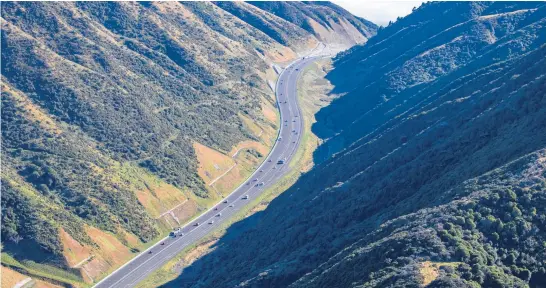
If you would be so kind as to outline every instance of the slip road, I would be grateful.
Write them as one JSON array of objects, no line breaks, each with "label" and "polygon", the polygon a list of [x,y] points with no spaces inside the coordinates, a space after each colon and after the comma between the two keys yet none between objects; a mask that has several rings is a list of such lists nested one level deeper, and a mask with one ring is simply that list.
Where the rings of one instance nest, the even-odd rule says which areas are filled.
[{"label": "slip road", "polygon": [[[167,237],[142,253],[98,283],[94,287],[100,288],[113,287],[133,287],[143,280],[155,270],[159,268],[189,245],[193,244],[227,220],[279,179],[289,171],[288,164],[298,148],[302,135],[303,121],[297,98],[297,84],[298,78],[304,67],[320,57],[304,57],[294,62],[282,71],[277,82],[276,94],[281,117],[280,129],[277,141],[266,159],[247,181],[240,186],[219,203],[193,221],[180,229],[182,234],[176,237]],[[284,164],[278,164],[278,160],[283,160]]]}]

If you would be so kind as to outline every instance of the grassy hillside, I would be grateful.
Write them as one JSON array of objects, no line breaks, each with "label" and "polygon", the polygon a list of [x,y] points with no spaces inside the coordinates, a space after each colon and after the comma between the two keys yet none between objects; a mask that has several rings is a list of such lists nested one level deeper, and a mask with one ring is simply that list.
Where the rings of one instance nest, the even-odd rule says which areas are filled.
[{"label": "grassy hillside", "polygon": [[545,137],[546,35],[546,6],[542,3],[426,3],[408,16],[381,30],[363,46],[357,46],[335,59],[333,71],[326,77],[335,85],[333,92],[342,95],[317,114],[315,130],[325,141],[316,154],[317,165],[270,204],[266,210],[240,222],[212,247],[213,251],[184,270],[180,278],[167,287],[288,287],[484,287],[541,287],[545,281],[546,233],[544,203],[546,195]]},{"label": "grassy hillside", "polygon": [[364,19],[356,17],[337,5],[329,2],[302,2],[296,1],[290,2],[268,1],[249,1],[250,4],[272,13],[285,20],[313,34],[320,40],[334,46],[338,45],[349,47],[355,44],[363,43],[376,34],[378,26]]},{"label": "grassy hillside", "polygon": [[[274,94],[269,85],[277,78],[272,63],[292,61],[300,53],[313,49],[319,42],[314,35],[272,14],[245,3],[233,4],[250,18],[210,2],[73,2],[69,3],[21,2],[2,3],[2,175],[2,260],[9,268],[35,277],[52,279],[53,283],[92,283],[125,262],[173,227],[181,225],[208,207],[245,179],[268,152],[276,135],[277,119]],[[256,25],[254,18],[264,25]]]}]

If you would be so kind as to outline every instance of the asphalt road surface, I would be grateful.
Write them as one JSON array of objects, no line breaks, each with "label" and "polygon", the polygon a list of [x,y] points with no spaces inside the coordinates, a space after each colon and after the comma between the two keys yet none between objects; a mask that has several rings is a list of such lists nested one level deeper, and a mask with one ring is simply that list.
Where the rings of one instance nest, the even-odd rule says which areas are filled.
[{"label": "asphalt road surface", "polygon": [[[297,98],[297,81],[304,67],[320,57],[320,56],[302,58],[289,65],[281,74],[277,82],[276,93],[281,116],[281,126],[277,141],[266,159],[247,181],[235,190],[222,201],[181,229],[181,234],[176,237],[167,237],[142,253],[94,286],[98,288],[117,287],[133,287],[167,262],[188,246],[199,240],[231,217],[252,200],[277,181],[289,171],[288,164],[299,146],[302,134],[303,121]],[[278,164],[278,160],[283,160],[285,164]]]}]

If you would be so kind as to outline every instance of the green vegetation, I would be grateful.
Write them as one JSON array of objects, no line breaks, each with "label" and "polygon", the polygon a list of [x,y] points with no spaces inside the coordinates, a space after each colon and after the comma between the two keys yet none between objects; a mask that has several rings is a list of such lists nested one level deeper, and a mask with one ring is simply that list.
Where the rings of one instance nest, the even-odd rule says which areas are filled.
[{"label": "green vegetation", "polygon": [[369,38],[376,34],[378,26],[371,22],[353,15],[346,11],[342,8],[330,2],[303,2],[263,1],[250,1],[249,3],[261,9],[272,13],[304,29],[320,38],[320,34],[315,29],[310,21],[311,19],[326,29],[335,30],[331,23],[339,23],[342,18],[354,26],[364,37]]},{"label": "green vegetation", "polygon": [[42,265],[33,261],[29,261],[19,262],[12,257],[6,253],[2,253],[1,256],[2,265],[6,266],[30,276],[36,278],[62,285],[75,285],[80,286],[84,284],[81,278],[77,272],[73,271],[69,271],[61,269],[48,265]]},{"label": "green vegetation", "polygon": [[319,112],[313,130],[324,142],[315,153],[315,166],[288,189],[272,201],[265,210],[234,225],[215,243],[215,249],[183,270],[180,278],[163,286],[170,287],[191,287],[197,280],[200,287],[421,287],[425,280],[421,272],[424,263],[444,263],[429,280],[428,287],[539,287],[546,282],[545,259],[546,139],[546,36],[543,32],[546,21],[546,6],[542,3],[479,3],[475,2],[433,3],[423,5],[410,14],[380,31],[364,45],[355,47],[334,59],[334,68],[327,77],[335,87],[332,92],[341,96]]},{"label": "green vegetation", "polygon": [[[290,163],[291,170],[281,179],[258,196],[251,198],[251,202],[242,209],[235,215],[215,230],[211,232],[196,243],[187,247],[166,264],[139,283],[139,287],[159,286],[175,279],[178,275],[181,266],[189,264],[182,261],[192,253],[194,258],[200,257],[209,252],[208,244],[220,238],[227,233],[229,229],[243,219],[254,216],[268,206],[270,202],[295,183],[301,175],[303,171],[308,169],[312,164],[312,155],[316,145],[313,140],[317,137],[311,133],[311,124],[314,123],[314,115],[319,108],[325,105],[326,97],[325,93],[329,87],[327,81],[320,81],[324,75],[326,67],[330,64],[331,60],[322,60],[316,63],[307,66],[298,83],[298,94],[300,107],[303,113],[304,126],[301,143]],[[239,227],[238,230],[245,230],[245,227]],[[203,249],[200,247],[208,247]]]},{"label": "green vegetation", "polygon": [[[216,200],[197,173],[197,161],[193,144],[198,143],[226,153],[242,141],[261,141],[244,121],[263,127],[274,127],[262,111],[264,101],[274,102],[268,83],[274,73],[270,66],[273,61],[288,61],[317,41],[312,34],[268,12],[246,3],[237,3],[232,14],[218,4],[209,2],[159,3],[69,2],[63,3],[27,2],[2,2],[1,50],[2,106],[2,251],[24,264],[24,270],[62,269],[72,271],[66,257],[69,249],[59,235],[62,228],[74,241],[74,249],[84,246],[78,255],[94,255],[100,264],[91,269],[113,269],[158,238],[169,228],[165,219],[157,219],[158,215],[186,199],[196,204],[191,213],[195,214],[207,209]],[[108,271],[92,271],[95,281]],[[107,234],[90,235],[90,228],[96,228]],[[263,152],[250,150],[246,153],[259,157]],[[98,238],[114,236],[100,245]],[[259,19],[261,26],[244,20]],[[238,17],[237,8],[249,18]],[[105,248],[115,248],[107,253]]]}]

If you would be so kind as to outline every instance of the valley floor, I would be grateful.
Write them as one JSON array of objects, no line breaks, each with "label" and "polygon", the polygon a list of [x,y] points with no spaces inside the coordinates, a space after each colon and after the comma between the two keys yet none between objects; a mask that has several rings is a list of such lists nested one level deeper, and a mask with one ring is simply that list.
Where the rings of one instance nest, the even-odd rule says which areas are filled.
[{"label": "valley floor", "polygon": [[162,266],[136,286],[140,288],[161,286],[178,277],[183,269],[189,266],[199,258],[213,251],[217,240],[225,234],[227,228],[236,226],[239,221],[265,209],[272,200],[296,182],[300,175],[313,167],[313,153],[321,141],[311,132],[311,126],[315,121],[314,115],[321,108],[327,105],[333,99],[328,94],[332,87],[324,77],[331,66],[331,59],[324,59],[311,64],[303,71],[298,83],[298,99],[304,119],[304,125],[302,141],[294,157],[290,163],[291,171],[287,174],[274,185],[270,187],[263,193],[221,226],[211,232],[193,245],[189,246],[167,263]]}]

